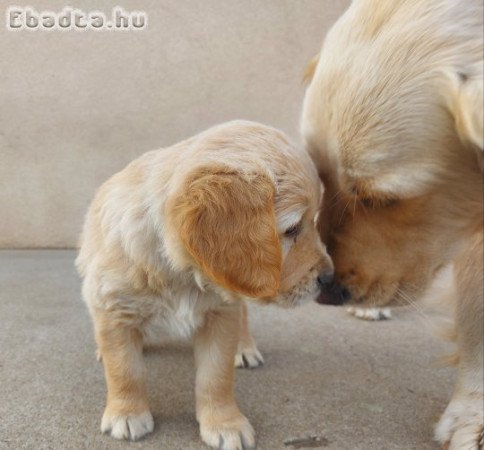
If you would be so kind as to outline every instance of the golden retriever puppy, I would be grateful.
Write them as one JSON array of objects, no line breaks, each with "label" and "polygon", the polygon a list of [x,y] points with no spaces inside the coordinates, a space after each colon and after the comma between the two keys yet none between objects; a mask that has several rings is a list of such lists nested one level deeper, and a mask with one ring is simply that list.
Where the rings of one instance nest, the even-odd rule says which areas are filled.
[{"label": "golden retriever puppy", "polygon": [[483,444],[483,246],[482,149],[483,145],[483,0],[354,0],[349,8],[328,33],[320,53],[309,65],[306,75],[309,82],[304,101],[301,127],[305,140],[325,185],[325,210],[321,215],[321,232],[335,266],[335,278],[321,298],[321,302],[342,303],[349,300],[355,306],[381,307],[400,302],[413,302],[424,290],[442,266],[454,261],[458,296],[455,300],[455,320],[459,353],[458,378],[453,397],[436,430],[437,440],[452,449],[476,449]]},{"label": "golden retriever puppy", "polygon": [[290,307],[318,296],[321,284],[332,276],[332,264],[321,242],[315,226],[315,217],[320,205],[322,187],[313,163],[306,152],[298,150],[277,130],[252,122],[236,121],[215,127],[171,147],[146,153],[108,180],[98,191],[87,214],[77,266],[83,278],[83,294],[94,323],[96,341],[104,366],[108,392],[101,430],[119,439],[138,439],[154,429],[144,382],[145,372],[142,355],[143,343],[164,334],[184,339],[193,337],[196,365],[196,415],[203,441],[210,446],[233,450],[253,447],[256,443],[253,428],[237,406],[234,397],[234,362],[238,344],[241,350],[248,349],[257,357],[255,345],[248,332],[244,300]]}]

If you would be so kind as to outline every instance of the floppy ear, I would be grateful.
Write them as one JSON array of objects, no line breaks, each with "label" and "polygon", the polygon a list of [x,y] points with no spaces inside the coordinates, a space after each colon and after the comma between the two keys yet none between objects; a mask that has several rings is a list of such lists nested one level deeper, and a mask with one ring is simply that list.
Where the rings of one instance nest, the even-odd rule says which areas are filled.
[{"label": "floppy ear", "polygon": [[484,150],[484,111],[483,85],[484,83],[482,67],[477,69],[477,74],[470,75],[463,73],[450,74],[450,87],[449,106],[451,111],[454,116],[457,130],[462,139],[466,142],[469,142]]},{"label": "floppy ear", "polygon": [[274,187],[268,176],[261,174],[243,174],[227,167],[201,167],[190,175],[182,191],[174,200],[173,215],[180,237],[187,251],[200,266],[205,274],[218,284],[233,291],[255,298],[268,298],[276,295],[279,288],[282,259],[280,244],[275,225],[274,198]]},{"label": "floppy ear", "polygon": [[318,62],[319,62],[320,54],[318,53],[310,60],[305,69],[303,75],[303,85],[309,85],[313,78]]}]

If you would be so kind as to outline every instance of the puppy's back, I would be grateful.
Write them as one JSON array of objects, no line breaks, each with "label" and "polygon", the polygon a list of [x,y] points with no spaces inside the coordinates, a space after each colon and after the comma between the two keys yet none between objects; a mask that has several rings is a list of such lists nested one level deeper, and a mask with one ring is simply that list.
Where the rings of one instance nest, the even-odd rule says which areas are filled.
[{"label": "puppy's back", "polygon": [[126,266],[126,262],[159,270],[170,263],[163,261],[164,247],[164,208],[167,198],[180,187],[189,172],[200,165],[224,164],[250,173],[256,167],[267,169],[267,174],[272,177],[272,169],[276,172],[294,171],[296,177],[298,172],[307,177],[317,177],[316,173],[307,154],[296,149],[281,132],[273,128],[253,122],[238,120],[215,126],[193,137],[169,147],[145,153],[109,179],[98,189],[87,213],[80,243],[80,252],[76,262],[80,275],[85,276],[89,266],[103,264],[107,267]]}]

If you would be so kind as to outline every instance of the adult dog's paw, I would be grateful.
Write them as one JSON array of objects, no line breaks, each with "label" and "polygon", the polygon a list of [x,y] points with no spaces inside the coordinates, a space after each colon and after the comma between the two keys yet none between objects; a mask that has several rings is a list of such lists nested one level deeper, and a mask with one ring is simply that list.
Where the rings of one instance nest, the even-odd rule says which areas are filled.
[{"label": "adult dog's paw", "polygon": [[255,433],[250,423],[244,416],[240,416],[237,420],[232,420],[228,423],[210,424],[200,424],[200,432],[202,440],[208,445],[219,450],[251,450],[255,449]]},{"label": "adult dog's paw", "polygon": [[371,321],[388,320],[392,318],[391,309],[387,307],[385,308],[369,308],[353,307],[347,307],[346,311],[352,315],[359,319]]},{"label": "adult dog's paw", "polygon": [[449,404],[436,427],[435,434],[436,439],[443,445],[446,450],[484,450],[484,396],[481,394],[473,394],[475,395],[459,396],[455,397]]},{"label": "adult dog's paw", "polygon": [[108,433],[113,437],[117,439],[123,439],[135,441],[152,432],[154,428],[154,423],[152,415],[149,411],[146,411],[138,415],[109,415],[106,411],[102,418],[101,427],[101,431],[104,433]]},{"label": "adult dog's paw", "polygon": [[264,360],[261,354],[255,344],[248,346],[244,346],[240,344],[236,354],[234,363],[236,368],[247,368],[251,369],[256,368],[264,364]]}]

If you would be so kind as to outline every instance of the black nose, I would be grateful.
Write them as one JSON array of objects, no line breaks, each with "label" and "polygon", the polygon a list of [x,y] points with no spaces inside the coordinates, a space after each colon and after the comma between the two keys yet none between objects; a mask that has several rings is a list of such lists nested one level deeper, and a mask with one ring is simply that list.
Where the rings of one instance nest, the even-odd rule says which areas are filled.
[{"label": "black nose", "polygon": [[325,271],[320,273],[317,278],[318,285],[319,285],[321,289],[327,289],[328,286],[332,283],[334,274],[333,270],[328,270],[330,271]]},{"label": "black nose", "polygon": [[320,294],[317,300],[317,302],[321,304],[336,305],[341,305],[347,302],[351,297],[350,291],[343,286],[333,280],[331,282],[323,286]]}]

